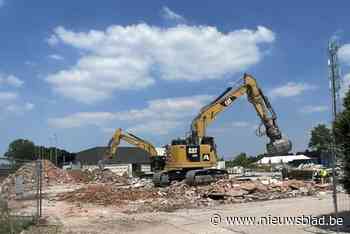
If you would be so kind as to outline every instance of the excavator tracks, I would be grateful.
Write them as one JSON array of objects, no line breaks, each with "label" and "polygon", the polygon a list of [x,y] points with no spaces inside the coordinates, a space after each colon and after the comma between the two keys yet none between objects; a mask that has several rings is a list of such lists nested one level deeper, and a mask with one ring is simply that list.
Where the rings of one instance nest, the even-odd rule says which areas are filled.
[{"label": "excavator tracks", "polygon": [[165,171],[159,172],[154,174],[153,178],[153,182],[155,186],[160,187],[164,187],[170,185],[172,181],[180,181],[185,180],[186,184],[192,186],[206,184],[216,181],[223,178],[227,178],[228,174],[226,170],[216,169],[198,169],[194,170],[187,170],[189,171],[181,170],[177,170]]}]

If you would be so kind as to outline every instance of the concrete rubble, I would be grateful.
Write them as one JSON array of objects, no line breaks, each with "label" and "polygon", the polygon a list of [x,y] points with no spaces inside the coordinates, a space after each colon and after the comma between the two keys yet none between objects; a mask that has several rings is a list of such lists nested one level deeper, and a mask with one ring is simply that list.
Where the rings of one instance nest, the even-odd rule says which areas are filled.
[{"label": "concrete rubble", "polygon": [[[31,162],[23,165],[14,173],[10,175],[1,182],[0,187],[1,195],[6,198],[13,198],[15,191],[15,183],[16,177],[21,176],[23,177],[24,190],[27,192],[35,191],[37,188],[37,166],[35,161]],[[74,182],[74,178],[70,176],[67,172],[61,169],[56,167],[54,164],[47,160],[43,160],[43,165],[42,163],[43,168],[42,179],[43,187],[48,186],[54,184],[59,184],[70,183]]]},{"label": "concrete rubble", "polygon": [[214,183],[200,186],[189,186],[183,182],[173,182],[170,186],[162,188],[154,188],[151,181],[143,180],[137,183],[131,183],[127,186],[116,186],[116,184],[102,184],[90,185],[75,191],[59,194],[57,199],[71,202],[84,203],[92,203],[107,206],[120,206],[126,213],[139,212],[166,211],[171,211],[182,208],[195,208],[215,206],[217,204],[227,204],[266,200],[315,195],[318,191],[325,191],[329,189],[329,185],[318,186],[311,182],[306,182],[294,180],[287,181],[266,185],[262,183],[258,180],[254,181],[237,181],[233,179],[223,179]]},{"label": "concrete rubble", "polygon": [[[197,208],[214,206],[218,204],[228,204],[254,201],[278,199],[300,196],[308,196],[329,190],[331,186],[328,184],[319,185],[312,182],[307,182],[299,180],[291,180],[283,181],[275,179],[268,180],[264,179],[258,179],[250,181],[241,181],[235,178],[219,180],[210,184],[198,186],[189,186],[183,182],[173,182],[169,187],[154,187],[152,181],[148,179],[130,178],[119,176],[108,170],[102,170],[96,169],[92,171],[65,171],[56,167],[50,161],[45,161],[43,177],[44,187],[66,184],[71,184],[73,191],[64,192],[58,193],[53,200],[65,201],[75,203],[79,205],[90,203],[105,206],[113,206],[120,207],[124,213],[136,212],[171,211],[182,208]],[[21,167],[13,174],[6,178],[1,185],[1,192],[11,199],[14,193],[14,181],[16,176],[22,175],[27,189],[35,189],[35,163],[30,163]]]}]

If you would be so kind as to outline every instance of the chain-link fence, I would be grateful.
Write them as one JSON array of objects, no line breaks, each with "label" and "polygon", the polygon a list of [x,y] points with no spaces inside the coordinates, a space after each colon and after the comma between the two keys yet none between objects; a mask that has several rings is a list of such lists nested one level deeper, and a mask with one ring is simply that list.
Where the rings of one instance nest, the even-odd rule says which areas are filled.
[{"label": "chain-link fence", "polygon": [[42,210],[42,201],[41,197],[42,185],[42,161],[40,160],[33,161],[9,159],[7,158],[0,158],[0,233],[18,233],[21,229],[38,221],[41,216]]},{"label": "chain-link fence", "polygon": [[343,160],[342,160],[338,158],[337,162],[334,167],[336,172],[335,177],[332,178],[335,179],[335,186],[336,188],[333,192],[334,212],[336,217],[340,218],[344,220],[344,224],[340,226],[339,227],[337,231],[343,232],[342,231],[350,232],[350,196],[345,190],[343,186],[343,181],[345,173],[344,170],[344,165]]}]

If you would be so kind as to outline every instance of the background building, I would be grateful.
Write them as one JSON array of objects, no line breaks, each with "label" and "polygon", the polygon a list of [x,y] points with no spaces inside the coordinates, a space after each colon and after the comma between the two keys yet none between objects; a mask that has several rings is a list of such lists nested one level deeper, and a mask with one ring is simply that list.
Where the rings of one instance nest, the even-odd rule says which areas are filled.
[{"label": "background building", "polygon": [[270,157],[266,156],[261,159],[256,163],[258,164],[285,164],[291,162],[295,160],[310,160],[310,157],[308,157],[304,155],[286,155],[282,156],[274,156]]},{"label": "background building", "polygon": [[[129,176],[147,173],[151,173],[151,160],[147,152],[141,149],[134,147],[118,147],[116,154],[116,157],[110,160],[106,161],[105,167],[121,175],[127,173]],[[95,147],[85,150],[81,151],[76,154],[76,160],[82,164],[83,169],[91,169],[98,168],[98,164],[99,160],[102,160],[108,147]]]}]

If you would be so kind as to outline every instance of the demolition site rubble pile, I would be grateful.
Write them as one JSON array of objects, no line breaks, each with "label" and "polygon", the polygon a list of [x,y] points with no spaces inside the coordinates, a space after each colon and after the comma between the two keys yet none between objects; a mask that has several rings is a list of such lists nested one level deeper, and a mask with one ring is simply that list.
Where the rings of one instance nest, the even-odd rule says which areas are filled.
[{"label": "demolition site rubble pile", "polygon": [[149,212],[164,211],[169,212],[183,208],[197,208],[214,206],[218,204],[228,204],[264,200],[288,198],[292,197],[313,195],[320,191],[328,189],[328,185],[318,186],[311,182],[306,182],[295,180],[265,184],[258,180],[254,181],[237,181],[233,179],[223,179],[211,184],[199,186],[189,186],[183,182],[173,182],[169,187],[157,188],[151,186],[151,181],[146,181],[135,183],[122,187],[111,184],[91,184],[77,190],[70,192],[59,194],[56,199],[79,203],[91,203],[106,206],[116,206],[122,209],[124,213],[143,212]]},{"label": "demolition site rubble pile", "polygon": [[91,170],[86,170],[80,171],[82,170],[77,170],[67,171],[67,172],[73,179],[75,183],[111,183],[115,184],[124,185],[129,184],[129,181],[127,177],[121,176],[118,175],[107,169],[103,170],[98,169],[95,169]]},{"label": "demolition site rubble pile", "polygon": [[[57,167],[49,160],[43,160],[42,167],[42,172],[41,176],[43,189],[49,186],[71,184],[110,183],[117,185],[126,185],[130,183],[127,178],[118,175],[114,173],[109,170],[103,170],[97,169],[91,170],[86,170],[82,171],[78,170],[67,171]],[[1,196],[7,199],[15,198],[15,185],[16,177],[22,176],[23,180],[24,190],[26,192],[36,192],[38,182],[37,165],[35,161],[32,162],[28,163],[21,166],[15,173],[11,174],[0,183],[0,192]]]},{"label": "demolition site rubble pile", "polygon": [[98,183],[112,183],[124,185],[129,183],[129,182],[128,178],[124,176],[120,176],[111,171],[107,169],[103,170],[97,169],[95,169],[91,171],[92,172],[86,170],[85,173],[90,173],[91,181],[91,182]]},{"label": "demolition site rubble pile", "polygon": [[[193,186],[189,186],[184,182],[173,182],[170,186],[164,187],[155,187],[150,179],[129,178],[118,175],[109,170],[102,170],[98,169],[81,171],[77,170],[67,171],[58,168],[49,161],[44,160],[42,177],[44,189],[50,186],[64,185],[67,184],[75,190],[67,192],[60,192],[54,195],[54,200],[64,201],[81,204],[86,203],[107,206],[114,206],[119,208],[125,213],[139,212],[170,211],[183,208],[197,208],[214,206],[218,204],[226,204],[275,199],[279,199],[292,197],[313,195],[321,191],[330,189],[328,184],[320,185],[310,182],[306,182],[299,180],[280,181],[278,180],[269,181],[263,180],[241,181],[235,178],[229,179],[222,179],[207,185]],[[36,191],[36,164],[33,162],[24,165],[18,169],[15,173],[8,176],[0,185],[1,196],[12,199],[16,197],[15,190],[15,178],[22,175],[25,191]]]},{"label": "demolition site rubble pile", "polygon": [[[38,176],[38,172],[37,165],[35,161],[28,163],[21,166],[15,173],[11,174],[1,182],[0,187],[1,195],[6,198],[13,198],[15,194],[15,185],[16,177],[20,177],[23,178],[24,191],[28,192],[37,190]],[[53,163],[47,160],[43,160],[42,167],[42,172],[41,176],[42,182],[44,187],[49,185],[58,184],[70,183],[74,182],[74,178],[70,176],[67,172],[61,169],[56,167]]]}]

